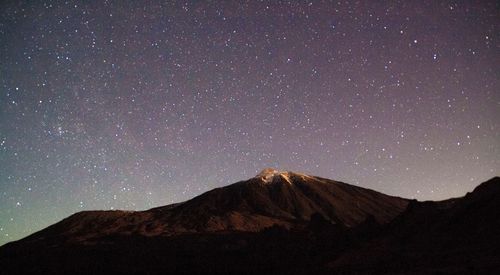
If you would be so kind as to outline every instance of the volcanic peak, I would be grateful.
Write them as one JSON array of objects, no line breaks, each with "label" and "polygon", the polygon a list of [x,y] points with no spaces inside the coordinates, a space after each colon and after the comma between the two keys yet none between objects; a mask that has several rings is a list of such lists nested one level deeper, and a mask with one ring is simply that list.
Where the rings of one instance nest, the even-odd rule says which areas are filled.
[{"label": "volcanic peak", "polygon": [[290,179],[292,172],[286,171],[280,171],[273,168],[264,168],[255,178],[261,179],[264,183],[274,183],[279,181],[283,181],[283,180],[289,184],[292,184],[292,181]]}]

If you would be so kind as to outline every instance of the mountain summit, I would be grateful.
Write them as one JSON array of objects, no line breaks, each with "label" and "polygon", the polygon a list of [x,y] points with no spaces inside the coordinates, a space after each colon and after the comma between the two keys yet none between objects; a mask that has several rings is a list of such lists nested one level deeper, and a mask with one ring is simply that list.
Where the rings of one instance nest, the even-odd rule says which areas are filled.
[{"label": "mountain summit", "polygon": [[291,184],[289,177],[289,172],[282,172],[277,170],[273,168],[264,168],[255,178],[259,178],[266,183],[271,183],[275,181],[284,180],[289,183]]}]

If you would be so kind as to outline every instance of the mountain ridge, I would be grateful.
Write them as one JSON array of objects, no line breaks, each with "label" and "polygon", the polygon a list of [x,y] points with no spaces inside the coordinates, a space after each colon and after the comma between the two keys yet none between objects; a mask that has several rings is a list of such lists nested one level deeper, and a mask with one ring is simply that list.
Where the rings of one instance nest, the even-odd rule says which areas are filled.
[{"label": "mountain ridge", "polygon": [[358,225],[369,217],[373,217],[379,224],[386,224],[406,208],[408,200],[383,194],[372,190],[318,177],[287,171],[282,172],[272,169],[265,169],[255,177],[223,187],[213,189],[184,202],[158,207],[143,211],[124,211],[120,210],[104,211],[84,211],[76,213],[44,230],[35,233],[27,237],[28,239],[45,238],[52,236],[66,236],[68,241],[78,242],[102,237],[113,234],[130,235],[137,234],[146,236],[171,235],[191,233],[234,231],[257,232],[273,226],[281,226],[287,229],[299,229],[307,226],[312,215],[317,214],[330,223],[350,227]]},{"label": "mountain ridge", "polygon": [[500,177],[495,177],[479,185],[465,196],[441,201],[418,201],[389,196],[375,191],[327,179],[290,172],[269,170],[251,179],[209,191],[185,202],[142,211],[90,211],[80,212],[23,239],[0,247],[0,265],[6,274],[90,274],[190,274],[194,273],[215,274],[239,273],[246,274],[490,274],[500,273]]}]

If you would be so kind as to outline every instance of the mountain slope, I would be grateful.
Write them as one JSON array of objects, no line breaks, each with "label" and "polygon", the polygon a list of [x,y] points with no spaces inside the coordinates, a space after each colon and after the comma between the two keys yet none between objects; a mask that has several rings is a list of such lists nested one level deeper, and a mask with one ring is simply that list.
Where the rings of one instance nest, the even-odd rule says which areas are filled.
[{"label": "mountain slope", "polygon": [[382,273],[401,272],[430,273],[465,273],[469,274],[488,273],[493,274],[492,270],[500,270],[500,204],[500,178],[496,177],[475,187],[474,191],[461,198],[435,202],[431,201],[423,202],[412,201],[406,210],[387,226],[383,234],[374,239],[348,251],[329,264],[334,270],[341,271],[370,270]]},{"label": "mountain slope", "polygon": [[464,197],[436,202],[410,201],[381,194],[377,192],[325,179],[288,172],[280,172],[268,169],[254,178],[210,191],[186,202],[139,212],[111,211],[91,211],[78,213],[24,239],[0,247],[0,274],[316,274],[500,274],[500,178],[494,178],[482,184]]},{"label": "mountain slope", "polygon": [[217,232],[230,231],[255,232],[277,225],[289,229],[299,229],[308,225],[311,215],[317,214],[330,223],[345,227],[355,226],[372,217],[380,224],[386,224],[403,211],[409,200],[390,196],[374,191],[331,180],[290,172],[279,172],[273,169],[266,169],[254,178],[207,192],[186,202],[137,212],[117,211],[89,211],[77,213],[46,229],[29,236],[25,241],[55,239],[72,242],[85,242],[112,235],[166,236],[187,233]]}]

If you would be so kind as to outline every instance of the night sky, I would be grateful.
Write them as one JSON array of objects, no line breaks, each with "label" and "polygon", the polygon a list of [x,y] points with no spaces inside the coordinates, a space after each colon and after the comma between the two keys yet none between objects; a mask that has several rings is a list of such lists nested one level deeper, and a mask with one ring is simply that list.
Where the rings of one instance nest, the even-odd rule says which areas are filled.
[{"label": "night sky", "polygon": [[78,211],[96,209],[142,210],[185,200],[208,190],[252,177],[265,167],[296,171],[342,181],[394,195],[423,200],[462,196],[480,183],[500,173],[500,9],[497,1],[429,1],[310,1],[157,1],[87,1],[75,3],[32,1],[3,1],[0,5],[0,244],[23,237]]}]

